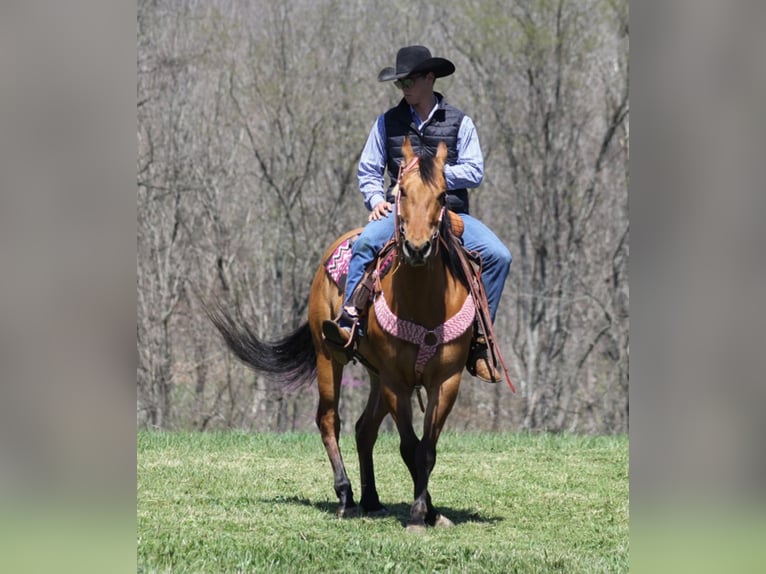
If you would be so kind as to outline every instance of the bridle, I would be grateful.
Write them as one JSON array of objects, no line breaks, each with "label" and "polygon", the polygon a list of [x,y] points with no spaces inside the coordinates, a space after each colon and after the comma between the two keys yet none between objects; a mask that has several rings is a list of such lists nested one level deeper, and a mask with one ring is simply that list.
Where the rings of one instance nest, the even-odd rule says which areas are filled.
[{"label": "bridle", "polygon": [[[404,230],[400,215],[400,201],[401,193],[400,188],[403,177],[408,173],[418,168],[420,157],[416,156],[406,164],[402,164],[399,171],[395,193],[395,243],[400,254],[403,253]],[[434,254],[438,253],[440,232],[446,207],[443,202],[438,218],[438,221],[435,229],[429,241]]]}]

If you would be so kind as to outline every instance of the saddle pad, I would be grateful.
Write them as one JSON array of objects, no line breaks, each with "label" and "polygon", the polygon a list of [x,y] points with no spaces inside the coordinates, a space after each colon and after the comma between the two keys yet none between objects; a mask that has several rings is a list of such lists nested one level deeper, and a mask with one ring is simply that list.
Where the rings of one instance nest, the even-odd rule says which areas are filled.
[{"label": "saddle pad", "polygon": [[325,268],[332,279],[342,290],[345,286],[345,282],[352,253],[352,245],[359,235],[355,235],[343,241],[332,253],[325,263]]}]

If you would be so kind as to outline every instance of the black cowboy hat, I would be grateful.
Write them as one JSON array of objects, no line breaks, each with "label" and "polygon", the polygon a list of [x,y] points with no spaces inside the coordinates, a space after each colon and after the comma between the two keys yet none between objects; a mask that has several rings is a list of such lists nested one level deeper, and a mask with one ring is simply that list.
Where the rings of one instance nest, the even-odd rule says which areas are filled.
[{"label": "black cowboy hat", "polygon": [[444,58],[432,57],[429,49],[423,46],[416,45],[402,48],[397,52],[396,63],[396,68],[390,67],[384,68],[378,75],[379,82],[394,80],[404,78],[418,73],[433,72],[436,77],[444,77],[452,74],[455,70],[454,64],[450,61]]}]

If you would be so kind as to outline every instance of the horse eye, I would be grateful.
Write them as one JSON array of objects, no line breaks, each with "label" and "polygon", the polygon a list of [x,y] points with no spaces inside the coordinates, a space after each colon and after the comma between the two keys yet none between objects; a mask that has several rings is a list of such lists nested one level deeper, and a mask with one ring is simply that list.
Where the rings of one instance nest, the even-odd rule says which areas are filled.
[{"label": "horse eye", "polygon": [[403,198],[407,196],[406,191],[404,187],[400,184],[399,187],[399,195]]},{"label": "horse eye", "polygon": [[438,198],[437,198],[440,204],[440,205],[444,206],[446,202],[446,191],[444,191],[439,194]]}]

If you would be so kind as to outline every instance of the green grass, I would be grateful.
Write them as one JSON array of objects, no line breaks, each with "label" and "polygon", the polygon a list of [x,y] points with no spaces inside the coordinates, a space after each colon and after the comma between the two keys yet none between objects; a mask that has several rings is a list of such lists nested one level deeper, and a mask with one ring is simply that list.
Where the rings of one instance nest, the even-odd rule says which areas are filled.
[{"label": "green grass", "polygon": [[[382,518],[337,519],[334,515],[336,503],[329,463],[318,434],[168,433],[139,432],[138,439],[137,524],[138,572],[561,572],[628,572],[628,437],[583,437],[552,435],[446,433],[441,437],[429,489],[436,507],[457,524],[451,529],[429,529],[425,535],[413,535],[403,529],[412,499],[412,482],[398,453],[398,435],[382,434],[375,449],[378,491],[392,515]],[[352,437],[344,436],[340,442],[357,500],[359,495],[358,463]]]}]

